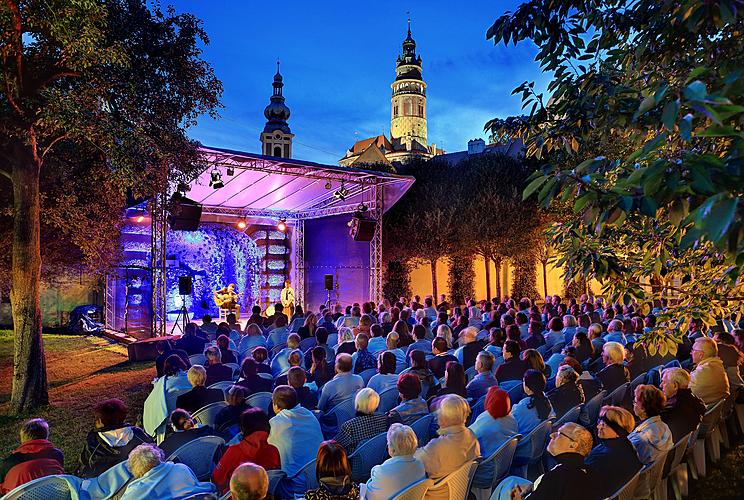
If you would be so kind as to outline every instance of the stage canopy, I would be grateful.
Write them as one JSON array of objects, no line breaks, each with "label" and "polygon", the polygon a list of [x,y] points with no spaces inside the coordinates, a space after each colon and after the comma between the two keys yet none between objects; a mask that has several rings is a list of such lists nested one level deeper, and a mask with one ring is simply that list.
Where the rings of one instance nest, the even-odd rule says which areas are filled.
[{"label": "stage canopy", "polygon": [[[240,217],[263,217],[284,218],[289,220],[310,219],[355,212],[362,202],[371,213],[380,208],[383,212],[396,203],[415,180],[411,177],[382,172],[319,164],[300,160],[280,158],[204,146],[201,151],[209,165],[190,185],[191,190],[186,196],[203,205],[203,215],[230,215]],[[215,169],[220,175],[225,185],[217,190],[209,186]]]}]

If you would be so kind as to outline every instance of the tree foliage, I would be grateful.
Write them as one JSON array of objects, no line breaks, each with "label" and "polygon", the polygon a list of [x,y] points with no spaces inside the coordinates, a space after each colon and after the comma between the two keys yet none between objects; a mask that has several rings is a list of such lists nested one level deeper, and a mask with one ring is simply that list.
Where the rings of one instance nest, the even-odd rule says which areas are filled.
[{"label": "tree foliage", "polygon": [[[658,0],[568,1],[532,0],[498,18],[486,35],[496,43],[514,44],[531,39],[540,49],[536,57],[543,70],[553,75],[547,89],[550,99],[535,90],[534,82],[526,82],[517,88],[529,117],[518,132],[524,138],[528,155],[544,162],[523,193],[525,198],[535,196],[540,204],[569,203],[573,213],[551,228],[551,236],[561,256],[555,263],[564,267],[568,277],[597,278],[614,301],[676,297],[658,323],[659,327],[644,338],[650,349],[675,347],[665,333],[685,331],[689,317],[700,317],[711,326],[718,318],[744,310],[741,270],[744,263],[744,209],[740,201],[744,185],[744,38],[744,3],[740,0],[684,1]],[[499,127],[498,121],[486,126]]]},{"label": "tree foliage", "polygon": [[462,305],[466,303],[464,299],[474,297],[474,284],[475,278],[473,253],[458,253],[449,257],[450,265],[448,271],[448,287],[452,304],[457,305]]},{"label": "tree foliage", "polygon": [[117,239],[127,193],[140,198],[165,189],[167,183],[190,177],[200,165],[196,143],[188,139],[185,131],[203,113],[214,115],[222,88],[209,65],[201,59],[201,45],[209,41],[198,19],[137,0],[93,1],[32,0],[23,2],[8,0],[0,6],[2,73],[0,96],[0,174],[11,182],[12,198],[5,188],[0,198],[12,220],[0,221],[0,230],[12,241],[11,294],[15,334],[15,350],[12,404],[15,411],[31,409],[48,401],[38,291],[42,268],[50,273],[76,264],[99,270],[117,256]]},{"label": "tree foliage", "polygon": [[405,263],[397,260],[389,260],[386,265],[386,269],[384,277],[383,292],[383,296],[393,304],[401,297],[411,297],[410,275],[410,271]]}]

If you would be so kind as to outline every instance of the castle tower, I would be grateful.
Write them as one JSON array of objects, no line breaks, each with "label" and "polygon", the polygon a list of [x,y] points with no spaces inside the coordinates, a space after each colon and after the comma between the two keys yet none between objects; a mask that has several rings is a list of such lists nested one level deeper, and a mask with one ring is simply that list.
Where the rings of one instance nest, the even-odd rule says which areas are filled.
[{"label": "castle tower", "polygon": [[290,109],[286,106],[284,96],[282,95],[283,79],[279,70],[279,62],[277,62],[277,72],[274,77],[273,86],[273,94],[270,99],[270,104],[265,108],[264,112],[267,122],[260,136],[262,147],[262,154],[269,156],[285,158],[291,158],[292,154],[292,138],[295,136],[291,132],[287,122],[290,116]]},{"label": "castle tower", "polygon": [[396,77],[392,85],[392,97],[391,128],[390,133],[394,147],[399,147],[408,151],[428,151],[427,134],[426,103],[426,84],[422,78],[422,61],[420,55],[416,55],[416,45],[411,35],[409,18],[407,36],[402,45],[403,52],[396,60]]}]

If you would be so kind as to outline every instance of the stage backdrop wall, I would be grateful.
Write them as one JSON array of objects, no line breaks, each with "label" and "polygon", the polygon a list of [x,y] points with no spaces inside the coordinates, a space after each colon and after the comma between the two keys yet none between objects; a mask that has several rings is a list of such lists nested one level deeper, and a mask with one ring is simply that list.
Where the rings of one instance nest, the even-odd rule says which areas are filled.
[{"label": "stage backdrop wall", "polygon": [[369,252],[370,244],[366,242],[356,242],[349,236],[347,223],[350,218],[349,214],[305,221],[305,305],[314,311],[328,299],[324,286],[324,274],[334,275],[334,289],[331,293],[331,303],[338,302],[345,306],[354,302],[361,302],[369,300],[369,269],[370,265]]}]

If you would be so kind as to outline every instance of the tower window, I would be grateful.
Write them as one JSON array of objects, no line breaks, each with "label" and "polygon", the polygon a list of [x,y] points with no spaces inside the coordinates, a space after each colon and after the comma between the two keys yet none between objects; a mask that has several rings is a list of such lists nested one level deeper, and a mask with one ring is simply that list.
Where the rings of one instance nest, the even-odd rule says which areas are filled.
[{"label": "tower window", "polygon": [[274,149],[274,154],[273,156],[277,157],[281,157],[282,155],[282,150],[281,146],[275,146]]},{"label": "tower window", "polygon": [[396,104],[393,109],[393,112],[394,116],[398,116],[398,107]]},{"label": "tower window", "polygon": [[424,106],[420,104],[419,107],[419,116],[423,117],[424,115]]}]

